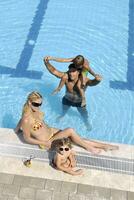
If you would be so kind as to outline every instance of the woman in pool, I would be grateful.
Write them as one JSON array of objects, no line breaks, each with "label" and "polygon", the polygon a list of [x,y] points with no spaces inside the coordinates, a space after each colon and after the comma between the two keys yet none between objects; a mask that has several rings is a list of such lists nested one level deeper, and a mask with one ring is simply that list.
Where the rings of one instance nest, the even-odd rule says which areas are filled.
[{"label": "woman in pool", "polygon": [[31,144],[35,144],[40,145],[38,146],[44,145],[46,149],[50,149],[53,141],[58,139],[65,138],[69,138],[73,141],[72,142],[82,147],[88,151],[94,153],[99,153],[101,148],[102,149],[106,151],[109,150],[117,149],[117,146],[111,145],[83,139],[71,128],[67,128],[63,130],[60,130],[56,128],[53,128],[49,126],[43,121],[44,115],[39,109],[42,103],[43,99],[41,95],[37,92],[34,91],[28,95],[26,103],[25,103],[23,108],[22,117],[19,121],[17,126],[15,129],[16,134],[21,128],[23,132],[23,134],[24,140],[29,143]]}]

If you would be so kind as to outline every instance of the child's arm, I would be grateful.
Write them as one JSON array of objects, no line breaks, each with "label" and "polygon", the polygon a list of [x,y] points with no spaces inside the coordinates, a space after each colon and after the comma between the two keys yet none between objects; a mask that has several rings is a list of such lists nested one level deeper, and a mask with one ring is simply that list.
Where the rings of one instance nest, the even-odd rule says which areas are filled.
[{"label": "child's arm", "polygon": [[58,58],[50,56],[48,56],[48,60],[52,60],[58,62],[72,62],[74,58]]},{"label": "child's arm", "polygon": [[83,171],[81,170],[76,170],[74,171],[72,167],[68,167],[68,168],[63,166],[61,160],[57,155],[55,161],[55,162],[57,169],[61,170],[62,171],[72,175],[81,175]]},{"label": "child's arm", "polygon": [[54,95],[58,93],[65,84],[67,79],[67,75],[65,74],[64,73],[63,77],[62,77],[58,87],[52,92],[52,95]]},{"label": "child's arm", "polygon": [[69,174],[74,175],[81,175],[82,174],[82,170],[76,170],[74,171],[71,167],[67,168],[63,167],[65,166],[59,165],[58,164],[57,169],[58,169]]},{"label": "child's arm", "polygon": [[70,164],[71,167],[76,167],[76,163],[75,152],[72,150],[69,156]]}]

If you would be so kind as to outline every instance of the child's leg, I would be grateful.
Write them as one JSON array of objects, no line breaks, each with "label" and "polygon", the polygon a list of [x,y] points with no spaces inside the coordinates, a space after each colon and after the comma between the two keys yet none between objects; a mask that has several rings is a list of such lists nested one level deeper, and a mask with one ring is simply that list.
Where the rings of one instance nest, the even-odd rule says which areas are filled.
[{"label": "child's leg", "polygon": [[71,168],[71,163],[69,159],[67,159],[65,163],[61,165],[64,166],[66,168]]},{"label": "child's leg", "polygon": [[82,86],[83,79],[81,74],[80,82],[79,80],[77,86],[81,97],[82,97],[81,107],[84,107],[86,104],[85,92]]},{"label": "child's leg", "polygon": [[82,84],[82,88],[85,88],[86,82],[86,78],[88,75],[88,71],[86,70],[82,70],[81,76]]},{"label": "child's leg", "polygon": [[70,162],[70,166],[73,168],[76,167],[76,159],[74,154],[72,153],[70,153],[69,158]]},{"label": "child's leg", "polygon": [[90,130],[91,132],[92,126],[91,124],[90,121],[88,114],[88,110],[87,112],[86,106],[84,107],[77,107],[78,112],[80,113],[83,121],[85,125],[89,132]]},{"label": "child's leg", "polygon": [[85,74],[82,73],[82,88],[84,88],[86,84],[86,78]]},{"label": "child's leg", "polygon": [[82,98],[81,107],[87,106],[86,105],[86,103],[85,92],[82,92]]}]

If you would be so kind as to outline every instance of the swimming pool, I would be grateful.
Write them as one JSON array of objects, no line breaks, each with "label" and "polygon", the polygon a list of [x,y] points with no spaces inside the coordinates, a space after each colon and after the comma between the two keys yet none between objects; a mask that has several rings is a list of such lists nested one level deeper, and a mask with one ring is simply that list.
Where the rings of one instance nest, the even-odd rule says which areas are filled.
[{"label": "swimming pool", "polygon": [[[21,1],[13,0],[0,0],[0,7],[1,19],[0,24],[0,36],[1,40],[0,51],[0,109],[1,113],[0,120],[0,127],[10,128],[14,128],[21,115],[21,110],[28,93],[34,90],[38,90],[44,97],[45,101],[42,108],[45,112],[45,120],[50,124],[59,128],[72,127],[84,137],[92,138],[121,143],[134,144],[134,81],[133,77],[134,69],[134,40],[133,36],[134,30],[134,4],[133,0],[112,0],[85,0],[83,4],[82,0],[73,1],[69,0],[67,4],[65,0],[37,0],[31,1],[25,0]],[[64,94],[64,88],[58,95],[52,96],[50,94],[57,85],[60,82],[44,68],[43,59],[44,55],[50,55],[58,57],[72,57],[80,53],[90,60],[91,65],[95,72],[100,73],[103,77],[103,81],[98,86],[90,88],[86,91],[87,101],[87,108],[89,112],[90,120],[92,127],[91,132],[87,131],[79,114],[75,108],[71,108],[62,121],[57,121],[56,118],[60,115],[61,109],[61,101]],[[66,71],[68,64],[62,64],[54,63],[57,68]]]}]

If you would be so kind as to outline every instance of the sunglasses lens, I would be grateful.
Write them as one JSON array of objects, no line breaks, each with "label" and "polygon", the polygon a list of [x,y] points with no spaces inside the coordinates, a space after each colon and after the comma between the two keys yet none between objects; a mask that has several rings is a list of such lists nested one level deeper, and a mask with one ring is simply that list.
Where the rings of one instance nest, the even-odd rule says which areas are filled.
[{"label": "sunglasses lens", "polygon": [[31,102],[33,103],[31,104],[35,107],[38,107],[42,105],[42,103]]},{"label": "sunglasses lens", "polygon": [[69,151],[69,148],[62,148],[62,147],[58,149],[61,151],[66,150],[64,151]]},{"label": "sunglasses lens", "polygon": [[65,151],[69,151],[69,148],[65,148]]}]

